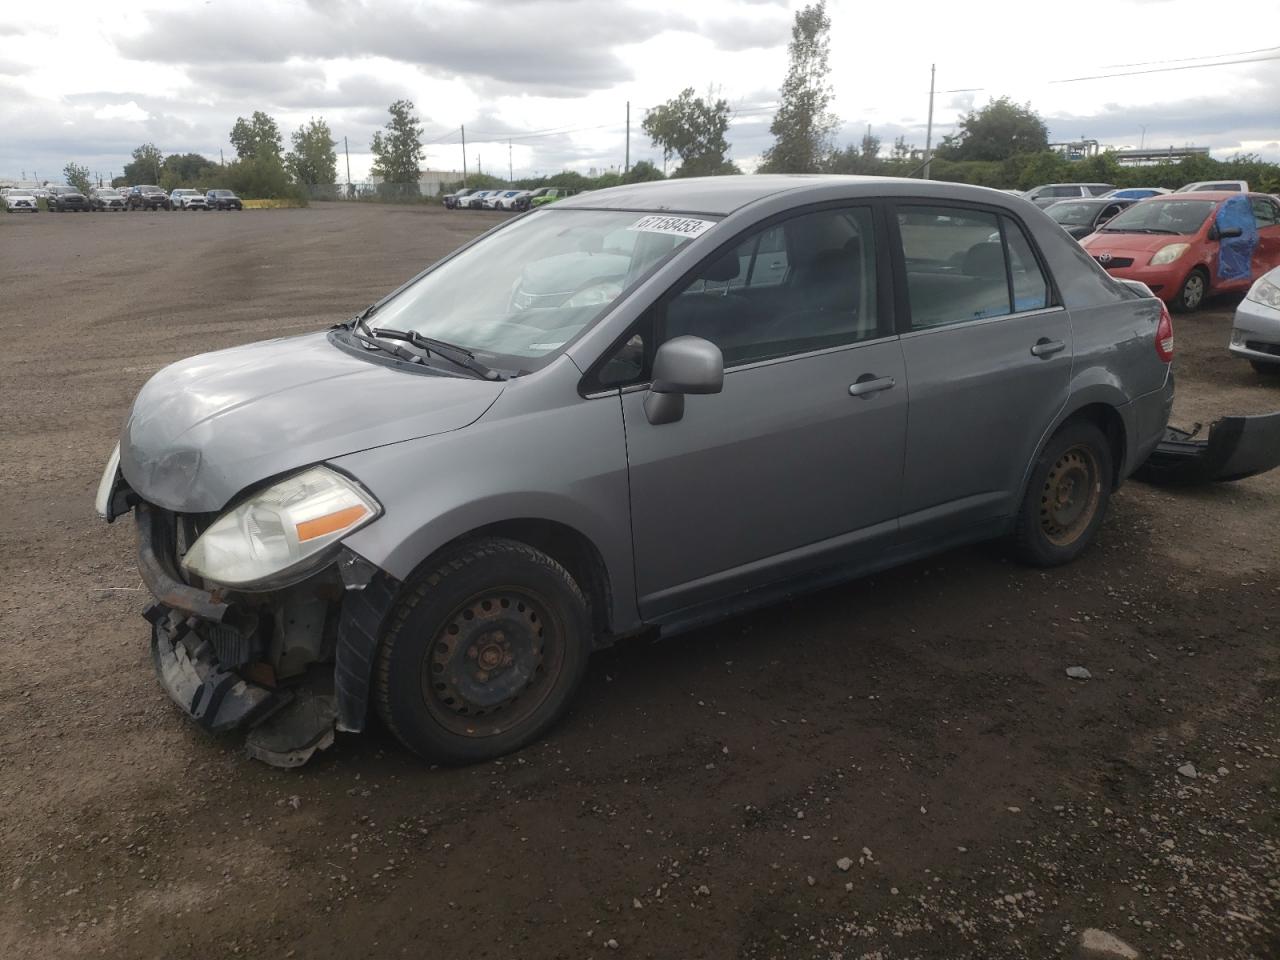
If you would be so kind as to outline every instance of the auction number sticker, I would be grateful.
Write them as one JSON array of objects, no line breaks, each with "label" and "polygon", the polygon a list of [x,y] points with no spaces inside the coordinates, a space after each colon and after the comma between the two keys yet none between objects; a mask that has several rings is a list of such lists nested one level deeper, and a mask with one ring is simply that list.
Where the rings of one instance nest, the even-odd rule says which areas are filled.
[{"label": "auction number sticker", "polygon": [[716,221],[711,221],[684,217],[660,215],[652,215],[641,218],[626,229],[633,231],[650,232],[685,237],[691,239],[700,235],[715,225]]}]

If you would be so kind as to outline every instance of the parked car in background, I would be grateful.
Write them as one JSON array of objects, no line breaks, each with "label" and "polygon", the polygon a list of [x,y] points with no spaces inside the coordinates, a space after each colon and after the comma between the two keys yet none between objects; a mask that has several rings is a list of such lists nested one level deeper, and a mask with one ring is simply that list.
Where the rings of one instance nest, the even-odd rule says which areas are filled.
[{"label": "parked car in background", "polygon": [[171,209],[176,210],[209,210],[205,195],[198,190],[189,188],[180,188],[172,191],[169,197]]},{"label": "parked car in background", "polygon": [[464,204],[466,209],[483,209],[485,204],[485,199],[497,192],[493,190],[478,190],[466,196]]},{"label": "parked car in background", "polygon": [[548,187],[544,187],[533,191],[530,197],[530,205],[535,207],[550,204],[564,198],[569,195],[567,190],[560,188]]},{"label": "parked car in background", "polygon": [[39,213],[39,201],[32,191],[20,188],[10,188],[4,192],[4,202],[6,209],[12,212],[26,212]]},{"label": "parked car in background", "polygon": [[1137,202],[1081,242],[1090,255],[1113,276],[1140,281],[1177,311],[1188,312],[1198,309],[1207,295],[1247,290],[1258,277],[1280,263],[1280,205],[1268,195],[1219,192],[1198,192],[1160,196]]},{"label": "parked car in background", "polygon": [[443,195],[442,199],[444,206],[448,209],[455,209],[459,207],[464,199],[470,194],[474,192],[474,188],[464,188],[452,193]]},{"label": "parked car in background", "polygon": [[1247,359],[1258,373],[1280,375],[1280,266],[1277,266],[1256,280],[1236,309],[1229,349],[1232,354]]},{"label": "parked car in background", "polygon": [[1088,184],[1048,184],[1035,187],[1025,192],[1022,197],[1043,208],[1062,199],[1098,197],[1115,187],[1111,184],[1090,183]]},{"label": "parked car in background", "polygon": [[514,209],[513,203],[517,197],[528,192],[517,189],[512,189],[504,191],[500,191],[492,198],[491,209]]},{"label": "parked car in background", "polygon": [[[858,178],[757,176],[661,181],[600,190],[512,220],[431,267],[339,328],[210,353],[162,369],[141,390],[103,474],[95,506],[105,520],[136,513],[141,577],[156,599],[145,614],[159,683],[189,717],[212,731],[270,723],[249,732],[250,755],[285,766],[300,763],[341,731],[364,730],[374,712],[408,749],[433,762],[487,761],[538,739],[567,711],[594,649],[647,630],[668,634],[975,541],[1006,536],[1024,561],[1045,568],[1074,560],[1098,537],[1111,492],[1160,445],[1173,399],[1173,329],[1163,304],[1085,264],[1074,241],[1020,200],[968,185]],[[551,306],[512,311],[508,292],[543,261],[564,256],[578,294]],[[633,234],[621,279],[583,271],[610,234]],[[304,695],[327,672],[324,696]]]},{"label": "parked car in background", "polygon": [[113,212],[123,212],[125,208],[125,197],[121,192],[113,188],[100,188],[91,191],[91,203],[94,211]]},{"label": "parked car in background", "polygon": [[207,207],[211,210],[243,210],[243,201],[230,189],[219,188],[208,190],[205,195]]},{"label": "parked car in background", "polygon": [[55,186],[49,188],[49,196],[47,200],[48,209],[52,212],[86,212],[92,209],[89,199],[76,188],[68,186]]},{"label": "parked car in background", "polygon": [[1109,197],[1059,201],[1045,208],[1045,213],[1062,227],[1074,238],[1079,240],[1091,234],[1122,211],[1138,201],[1130,199]]},{"label": "parked car in background", "polygon": [[171,209],[171,203],[168,196],[160,187],[153,185],[136,185],[131,187],[126,195],[126,209],[131,211],[139,209],[149,211],[160,209],[167,210]]},{"label": "parked car in background", "polygon": [[1229,180],[1227,181],[1206,181],[1189,183],[1177,189],[1174,193],[1203,192],[1209,191],[1222,192],[1236,192],[1249,193],[1249,186],[1246,180]]},{"label": "parked car in background", "polygon": [[1158,187],[1134,187],[1132,188],[1118,188],[1100,195],[1104,198],[1120,198],[1137,200],[1172,192],[1166,188]]}]

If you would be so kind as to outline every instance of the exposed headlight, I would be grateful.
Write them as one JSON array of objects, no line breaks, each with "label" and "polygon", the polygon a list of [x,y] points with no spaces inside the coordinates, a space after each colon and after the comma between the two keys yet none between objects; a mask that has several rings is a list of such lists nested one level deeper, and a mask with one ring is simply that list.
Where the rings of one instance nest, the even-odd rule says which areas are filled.
[{"label": "exposed headlight", "polygon": [[182,562],[184,569],[202,578],[230,587],[266,589],[283,585],[322,562],[340,539],[378,517],[382,507],[357,484],[327,467],[319,466],[302,471],[253,495],[233,509],[223,514],[197,539]]},{"label": "exposed headlight", "polygon": [[1246,299],[1280,310],[1280,286],[1270,280],[1265,276],[1258,279],[1252,286],[1247,294]]},{"label": "exposed headlight", "polygon": [[563,303],[564,307],[584,307],[602,305],[610,302],[615,299],[621,294],[622,286],[620,281],[597,284],[580,290]]},{"label": "exposed headlight", "polygon": [[1162,248],[1156,252],[1149,262],[1153,266],[1168,264],[1175,261],[1189,249],[1190,244],[1186,243],[1172,243]]}]

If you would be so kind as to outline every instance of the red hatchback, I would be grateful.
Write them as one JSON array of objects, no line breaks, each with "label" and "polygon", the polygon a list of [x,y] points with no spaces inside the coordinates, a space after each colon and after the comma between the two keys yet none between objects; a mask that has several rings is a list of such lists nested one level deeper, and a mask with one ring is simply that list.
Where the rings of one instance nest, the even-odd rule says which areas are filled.
[{"label": "red hatchback", "polygon": [[[1246,291],[1259,276],[1280,264],[1280,204],[1265,194],[1247,194],[1247,208],[1240,193],[1197,192],[1152,197],[1128,208],[1081,242],[1089,254],[1113,276],[1140,281],[1178,312],[1196,311],[1207,294]],[[1256,243],[1249,230],[1248,215],[1251,209],[1256,230]],[[1224,204],[1236,197],[1230,217],[1224,219]]]}]

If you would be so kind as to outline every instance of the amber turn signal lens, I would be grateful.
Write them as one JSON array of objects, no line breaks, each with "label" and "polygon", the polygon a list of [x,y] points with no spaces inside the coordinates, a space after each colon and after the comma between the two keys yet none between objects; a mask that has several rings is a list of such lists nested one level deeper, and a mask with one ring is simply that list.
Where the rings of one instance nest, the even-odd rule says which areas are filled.
[{"label": "amber turn signal lens", "polygon": [[355,505],[330,514],[298,523],[296,527],[299,542],[305,542],[343,529],[353,524],[368,514],[368,509],[362,505]]}]

